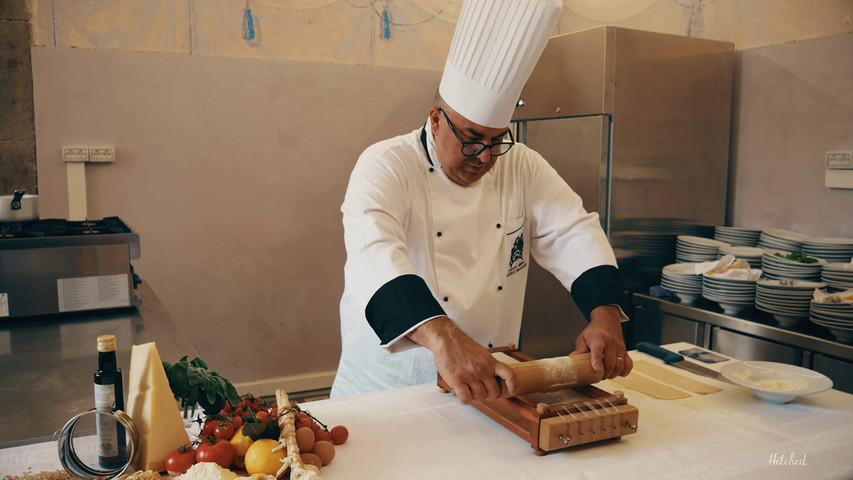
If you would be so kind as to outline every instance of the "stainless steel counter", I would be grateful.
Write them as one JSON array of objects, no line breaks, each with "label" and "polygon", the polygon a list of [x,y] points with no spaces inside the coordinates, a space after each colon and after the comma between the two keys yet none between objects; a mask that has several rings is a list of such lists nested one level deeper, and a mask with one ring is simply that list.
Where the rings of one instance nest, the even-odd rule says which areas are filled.
[{"label": "stainless steel counter", "polygon": [[144,282],[136,292],[142,303],[136,307],[0,320],[0,447],[49,439],[71,417],[94,406],[93,374],[97,367],[96,337],[102,334],[116,334],[118,345],[117,355],[119,368],[123,371],[126,397],[131,345],[155,341],[163,361],[175,362],[184,355],[197,356],[197,350],[178,329],[150,287]]},{"label": "stainless steel counter", "polygon": [[831,377],[836,388],[848,392],[853,392],[853,345],[838,342],[826,328],[805,320],[794,327],[783,327],[769,314],[752,307],[736,315],[725,314],[717,304],[702,298],[691,304],[684,304],[661,299],[638,293],[632,295],[634,330],[634,341],[648,341],[656,343],[689,342],[732,356],[745,359],[777,361],[799,365],[819,371]]}]

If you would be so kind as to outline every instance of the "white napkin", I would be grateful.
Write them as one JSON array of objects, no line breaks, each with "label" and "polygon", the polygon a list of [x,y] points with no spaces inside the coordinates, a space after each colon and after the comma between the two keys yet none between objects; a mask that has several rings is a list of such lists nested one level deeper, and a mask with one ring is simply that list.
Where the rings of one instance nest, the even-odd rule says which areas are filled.
[{"label": "white napkin", "polygon": [[816,288],[813,296],[815,303],[853,303],[853,289],[849,289],[844,291],[833,293],[828,293]]},{"label": "white napkin", "polygon": [[762,269],[751,269],[747,260],[741,259],[736,260],[734,255],[725,255],[716,261],[699,263],[695,264],[695,270],[697,274],[706,274],[715,278],[735,279],[744,280],[758,280],[762,274]]}]

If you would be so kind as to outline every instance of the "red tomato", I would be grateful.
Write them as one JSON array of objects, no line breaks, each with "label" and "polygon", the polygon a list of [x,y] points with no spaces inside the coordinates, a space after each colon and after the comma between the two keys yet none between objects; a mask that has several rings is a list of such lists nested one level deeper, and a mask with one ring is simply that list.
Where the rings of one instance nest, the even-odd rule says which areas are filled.
[{"label": "red tomato", "polygon": [[229,417],[229,420],[234,423],[235,427],[235,430],[239,430],[241,426],[242,426],[244,422],[242,417],[238,416],[231,416],[233,417]]},{"label": "red tomato", "polygon": [[227,418],[220,421],[218,425],[216,426],[214,434],[215,438],[223,440],[227,440],[233,437],[236,431],[236,427],[234,422],[229,418]]},{"label": "red tomato", "polygon": [[202,430],[201,435],[212,436],[214,435],[215,430],[219,423],[219,419],[209,418],[204,422]]},{"label": "red tomato", "polygon": [[224,468],[228,468],[232,463],[236,454],[236,448],[228,441],[207,437],[203,437],[196,451],[196,458],[197,462],[214,462]]},{"label": "red tomato", "polygon": [[196,452],[188,445],[184,445],[171,452],[166,458],[165,463],[166,469],[171,477],[186,473],[189,468],[196,463]]},{"label": "red tomato", "polygon": [[255,415],[260,421],[267,425],[269,424],[269,416],[268,412],[264,411],[260,411],[255,414]]},{"label": "red tomato", "polygon": [[322,429],[318,429],[314,431],[315,433],[315,440],[318,441],[327,441],[331,442],[331,434],[327,431]]},{"label": "red tomato", "polygon": [[332,443],[336,445],[341,445],[345,443],[348,437],[348,430],[345,426],[339,425],[332,428],[330,432]]}]

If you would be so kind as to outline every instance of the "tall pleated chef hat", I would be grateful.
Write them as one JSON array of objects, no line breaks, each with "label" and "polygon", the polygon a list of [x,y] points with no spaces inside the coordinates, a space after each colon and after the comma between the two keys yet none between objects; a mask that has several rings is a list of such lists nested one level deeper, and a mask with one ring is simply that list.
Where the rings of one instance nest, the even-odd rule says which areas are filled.
[{"label": "tall pleated chef hat", "polygon": [[456,27],[439,87],[439,93],[451,108],[472,122],[489,128],[502,128],[508,126],[522,89],[539,58],[558,19],[562,4],[561,0],[465,0]]}]

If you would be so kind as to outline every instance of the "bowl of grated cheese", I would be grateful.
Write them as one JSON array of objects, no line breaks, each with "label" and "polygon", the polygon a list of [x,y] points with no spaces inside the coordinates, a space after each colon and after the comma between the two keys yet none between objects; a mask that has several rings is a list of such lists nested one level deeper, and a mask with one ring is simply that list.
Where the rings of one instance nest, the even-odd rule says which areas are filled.
[{"label": "bowl of grated cheese", "polygon": [[833,384],[832,380],[822,374],[809,369],[783,363],[759,361],[747,361],[724,365],[721,369],[720,374],[733,383],[750,389],[757,398],[774,403],[787,403],[800,396],[817,393],[830,389]]}]

